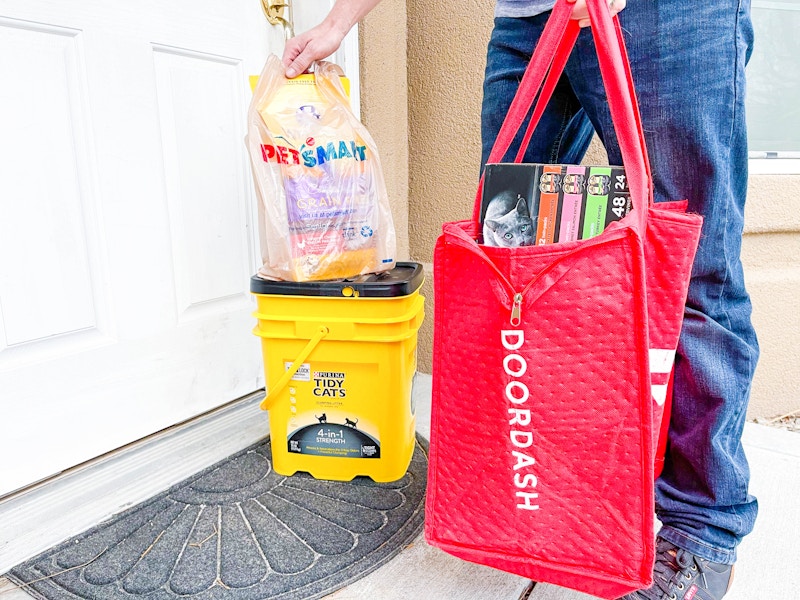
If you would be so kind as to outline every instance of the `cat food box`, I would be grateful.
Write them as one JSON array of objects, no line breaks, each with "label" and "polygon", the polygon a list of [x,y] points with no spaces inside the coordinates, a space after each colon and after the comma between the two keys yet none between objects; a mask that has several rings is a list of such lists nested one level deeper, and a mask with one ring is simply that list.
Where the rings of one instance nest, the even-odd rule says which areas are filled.
[{"label": "cat food box", "polygon": [[535,244],[539,245],[552,243],[557,240],[557,227],[559,211],[561,204],[563,176],[561,165],[542,165],[538,172],[537,184],[539,196],[539,208],[537,218]]},{"label": "cat food box", "polygon": [[612,222],[623,218],[631,209],[630,194],[624,167],[534,164],[530,163],[498,163],[487,165],[485,172],[480,217],[484,245],[510,247],[547,244],[591,238],[599,234]]},{"label": "cat food box", "polygon": [[483,232],[483,244],[491,246],[512,247],[534,245],[537,230],[539,193],[538,188],[538,173],[543,165],[517,163],[487,164],[484,179],[480,219]]}]

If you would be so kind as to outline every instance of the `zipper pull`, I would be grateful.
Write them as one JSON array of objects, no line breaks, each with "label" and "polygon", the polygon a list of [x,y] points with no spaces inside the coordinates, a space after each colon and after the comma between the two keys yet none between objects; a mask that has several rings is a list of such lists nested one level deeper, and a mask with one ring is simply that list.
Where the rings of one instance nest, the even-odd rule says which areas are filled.
[{"label": "zipper pull", "polygon": [[513,302],[510,321],[511,325],[515,327],[519,325],[521,321],[521,306],[523,298],[522,293],[516,293],[514,297]]}]

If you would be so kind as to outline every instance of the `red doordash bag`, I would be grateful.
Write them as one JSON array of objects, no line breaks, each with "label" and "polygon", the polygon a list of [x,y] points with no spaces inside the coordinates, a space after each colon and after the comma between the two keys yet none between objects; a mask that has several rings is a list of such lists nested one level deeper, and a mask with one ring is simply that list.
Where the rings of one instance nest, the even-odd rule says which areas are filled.
[{"label": "red doordash bag", "polygon": [[[434,253],[434,290],[435,300],[432,422],[425,532],[427,541],[453,555],[540,581],[568,587],[605,598],[615,598],[651,584],[654,558],[654,468],[658,434],[702,218],[685,213],[686,202],[653,203],[650,172],[631,76],[618,21],[610,17],[605,0],[587,0],[603,78],[630,188],[634,209],[595,238],[547,245],[510,248],[480,246],[478,219],[481,193],[479,187],[472,220],[445,223]],[[505,154],[537,96],[528,139],[564,67],[580,28],[569,18],[573,4],[558,0],[508,113],[488,162],[498,162]]]}]

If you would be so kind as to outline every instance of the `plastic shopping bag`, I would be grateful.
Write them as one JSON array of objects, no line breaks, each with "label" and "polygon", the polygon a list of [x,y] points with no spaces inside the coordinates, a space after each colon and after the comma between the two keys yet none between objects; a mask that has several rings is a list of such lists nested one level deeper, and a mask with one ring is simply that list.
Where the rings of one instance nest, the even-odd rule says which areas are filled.
[{"label": "plastic shopping bag", "polygon": [[393,222],[375,142],[350,109],[348,97],[340,81],[341,70],[333,63],[317,62],[313,74],[286,80],[281,60],[272,54],[265,64],[250,105],[246,140],[259,203],[259,232],[263,265],[258,274],[263,278],[303,281],[343,278],[389,270],[395,266],[396,243]]}]

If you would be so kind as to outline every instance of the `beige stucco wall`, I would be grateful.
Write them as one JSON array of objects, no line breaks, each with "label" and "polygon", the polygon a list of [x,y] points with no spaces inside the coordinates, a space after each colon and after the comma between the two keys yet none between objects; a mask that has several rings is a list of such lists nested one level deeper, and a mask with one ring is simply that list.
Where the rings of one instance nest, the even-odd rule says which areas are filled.
[{"label": "beige stucco wall", "polygon": [[800,176],[751,175],[745,218],[746,230],[743,242],[742,256],[747,284],[753,303],[753,321],[759,337],[761,357],[753,384],[749,414],[753,416],[778,416],[800,409],[800,212],[800,204],[795,190],[800,189]]},{"label": "beige stucco wall", "polygon": [[387,189],[392,209],[398,244],[398,259],[409,260],[409,146],[408,123],[409,94],[407,60],[406,4],[401,0],[384,0],[361,23],[359,27],[361,94],[361,119],[374,139],[378,148]]},{"label": "beige stucco wall", "polygon": [[[407,232],[409,257],[426,265],[428,276],[423,292],[427,298],[427,319],[419,335],[419,370],[430,373],[433,323],[433,301],[431,264],[433,247],[442,222],[468,217],[474,197],[479,161],[479,114],[486,45],[492,24],[491,10],[485,1],[425,3],[420,0],[385,0],[365,21],[362,32],[364,114],[368,127],[377,140],[383,155],[390,157],[383,167],[398,170],[387,175],[401,229]],[[760,338],[762,355],[753,386],[749,416],[774,416],[800,409],[800,209],[794,190],[800,189],[800,176],[771,176],[755,175],[751,177],[742,257],[754,307],[753,319]],[[595,146],[586,160],[595,164],[604,160],[603,148]],[[387,66],[397,69],[391,77],[382,68]],[[407,106],[407,123],[402,123],[403,106]],[[407,169],[401,161],[407,156]],[[407,191],[407,205],[402,197]]]},{"label": "beige stucco wall", "polygon": [[409,15],[419,15],[409,19],[408,28],[410,164],[409,197],[410,220],[409,225],[411,257],[426,266],[427,278],[423,292],[427,299],[426,312],[429,316],[419,334],[419,370],[430,373],[433,330],[432,254],[435,241],[440,232],[442,222],[468,218],[472,211],[480,165],[480,110],[486,47],[492,24],[491,3],[479,0],[427,3],[422,0],[407,0]]}]

